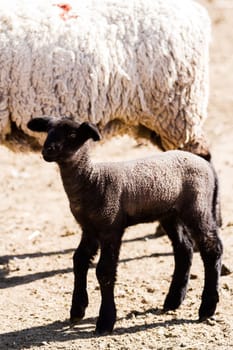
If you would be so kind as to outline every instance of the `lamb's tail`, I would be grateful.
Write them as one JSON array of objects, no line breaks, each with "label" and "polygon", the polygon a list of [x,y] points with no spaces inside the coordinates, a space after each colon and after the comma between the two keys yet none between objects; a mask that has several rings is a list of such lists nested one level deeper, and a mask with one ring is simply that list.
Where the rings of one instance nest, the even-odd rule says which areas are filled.
[{"label": "lamb's tail", "polygon": [[217,173],[212,164],[211,165],[214,174],[215,182],[215,186],[213,195],[212,210],[214,217],[215,220],[219,228],[220,227],[222,226],[221,203],[220,202],[219,181]]}]

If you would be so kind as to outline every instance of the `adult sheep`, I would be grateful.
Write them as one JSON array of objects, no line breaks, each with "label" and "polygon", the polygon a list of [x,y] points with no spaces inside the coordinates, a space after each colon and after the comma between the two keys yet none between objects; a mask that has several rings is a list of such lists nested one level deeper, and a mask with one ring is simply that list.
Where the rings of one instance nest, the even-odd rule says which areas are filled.
[{"label": "adult sheep", "polygon": [[136,0],[129,2],[122,0],[101,0],[70,1],[66,4],[60,4],[53,0],[38,0],[32,2],[28,0],[11,0],[0,5],[0,136],[2,143],[16,145],[15,138],[32,146],[38,145],[38,136],[28,130],[26,126],[28,121],[39,115],[60,115],[73,116],[74,120],[95,122],[102,134],[111,135],[129,133],[137,137],[142,136],[154,140],[165,150],[178,148],[189,150],[208,158],[209,152],[202,127],[206,114],[208,98],[208,50],[210,35],[210,22],[206,11],[198,4],[191,0]]}]

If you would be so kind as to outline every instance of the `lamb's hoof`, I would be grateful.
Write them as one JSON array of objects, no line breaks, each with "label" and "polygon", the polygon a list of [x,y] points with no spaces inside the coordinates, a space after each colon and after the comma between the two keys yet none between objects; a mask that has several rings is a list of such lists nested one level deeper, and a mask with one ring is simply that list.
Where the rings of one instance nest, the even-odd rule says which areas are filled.
[{"label": "lamb's hoof", "polygon": [[163,306],[162,313],[165,314],[176,310],[178,308],[164,308]]},{"label": "lamb's hoof", "polygon": [[215,312],[216,306],[211,307],[213,308],[206,310],[202,310],[200,307],[199,314],[199,322],[203,322],[207,320],[207,319],[212,317],[213,316]]},{"label": "lamb's hoof", "polygon": [[199,317],[198,322],[200,322],[200,323],[205,321],[209,318],[205,316],[201,316],[203,317]]},{"label": "lamb's hoof", "polygon": [[70,315],[70,323],[74,325],[77,324],[84,318],[85,314],[85,307],[79,307],[72,310],[71,308]]},{"label": "lamb's hoof", "polygon": [[104,322],[99,319],[97,321],[95,332],[96,335],[102,336],[111,334],[113,330],[114,324],[114,322]]},{"label": "lamb's hoof", "polygon": [[84,318],[82,317],[74,317],[70,318],[70,324],[73,326],[80,323],[80,321]]},{"label": "lamb's hoof", "polygon": [[172,311],[178,309],[182,302],[182,300],[183,299],[179,298],[177,300],[174,298],[167,298],[165,301],[163,308],[164,313],[165,312]]},{"label": "lamb's hoof", "polygon": [[214,296],[214,297],[208,299],[208,302],[202,302],[202,303],[199,310],[199,322],[202,322],[213,316],[215,312],[218,300],[218,296]]},{"label": "lamb's hoof", "polygon": [[103,328],[99,327],[96,326],[95,333],[97,336],[103,336],[110,335],[112,333],[113,329],[114,328],[108,329],[107,330],[104,326]]}]

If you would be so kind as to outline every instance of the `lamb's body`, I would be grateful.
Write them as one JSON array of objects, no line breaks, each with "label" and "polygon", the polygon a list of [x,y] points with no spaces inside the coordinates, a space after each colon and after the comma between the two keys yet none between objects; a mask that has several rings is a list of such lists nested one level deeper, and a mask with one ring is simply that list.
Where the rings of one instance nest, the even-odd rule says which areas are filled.
[{"label": "lamb's body", "polygon": [[169,151],[153,157],[129,162],[93,164],[89,158],[85,142],[91,138],[96,141],[100,139],[98,128],[88,123],[78,124],[72,121],[64,119],[57,120],[50,117],[32,119],[28,126],[31,130],[43,132],[47,131],[48,135],[43,148],[43,156],[46,161],[56,161],[59,165],[64,186],[69,200],[72,213],[81,226],[83,232],[80,244],[74,255],[74,269],[75,279],[71,312],[71,321],[77,321],[84,317],[88,301],[86,286],[87,273],[90,261],[95,255],[100,246],[101,253],[96,272],[100,285],[102,300],[96,328],[98,333],[111,332],[116,320],[116,309],[114,299],[114,286],[116,271],[122,236],[127,226],[150,221],[159,220],[172,241],[175,259],[175,267],[172,283],[164,304],[164,310],[175,309],[181,304],[185,296],[192,259],[194,241],[199,249],[205,268],[205,282],[199,314],[201,320],[213,315],[218,301],[218,282],[221,265],[222,245],[218,235],[218,182],[215,172],[210,163],[200,157],[188,152],[178,151]]},{"label": "lamb's body", "polygon": [[[69,168],[69,162],[60,166],[64,187],[70,201],[72,211],[79,223],[85,215],[85,225],[88,215],[92,226],[103,228],[103,218],[106,226],[117,224],[125,227],[142,222],[152,222],[175,212],[183,216],[187,211],[192,212],[198,204],[201,217],[207,206],[211,208],[212,199],[212,192],[215,182],[214,174],[209,165],[202,159],[181,151],[171,151],[148,158],[126,162],[112,163],[100,163],[92,164],[84,148],[73,157]],[[94,193],[90,203],[87,193]],[[70,176],[72,172],[76,174],[70,182]],[[206,190],[200,193],[200,188]],[[186,205],[190,202],[190,208]]]},{"label": "lamb's body", "polygon": [[198,4],[191,0],[137,0],[130,2],[123,0],[81,0],[69,1],[73,8],[66,13],[51,0],[25,1],[20,0],[12,3],[9,1],[0,6],[0,22],[3,29],[0,33],[0,136],[7,144],[16,129],[22,129],[25,135],[31,135],[26,126],[30,119],[39,115],[60,115],[73,116],[75,120],[82,121],[88,120],[97,124],[100,130],[111,135],[126,133],[151,137],[153,132],[160,136],[164,149],[183,148],[202,154],[206,152],[202,128],[203,122],[206,117],[208,97],[208,50],[210,35],[210,22],[206,11]]}]

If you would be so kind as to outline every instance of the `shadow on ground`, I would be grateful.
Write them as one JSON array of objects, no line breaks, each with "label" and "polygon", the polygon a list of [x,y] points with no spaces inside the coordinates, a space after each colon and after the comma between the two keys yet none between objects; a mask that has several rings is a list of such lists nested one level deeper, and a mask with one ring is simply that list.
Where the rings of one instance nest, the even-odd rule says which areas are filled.
[{"label": "shadow on ground", "polygon": [[[0,335],[0,343],[2,349],[20,349],[35,346],[39,347],[47,345],[54,342],[62,343],[67,341],[96,338],[95,329],[96,318],[88,318],[81,321],[79,325],[71,327],[68,320],[58,321],[41,326],[29,328],[18,331],[11,332]],[[167,320],[163,322],[155,322],[150,324],[136,325],[129,327],[117,327],[117,323],[113,335],[115,336],[125,334],[131,334],[149,330],[159,327],[163,327],[165,328],[171,325],[190,324],[190,325],[199,322],[195,320],[181,319],[177,319]],[[136,315],[138,317],[151,313],[155,315],[161,315],[162,310],[158,309],[149,309],[142,312],[132,311],[125,318],[129,319]]]}]

